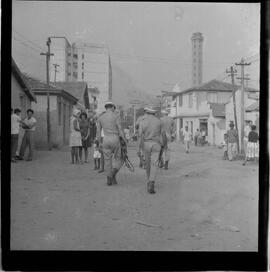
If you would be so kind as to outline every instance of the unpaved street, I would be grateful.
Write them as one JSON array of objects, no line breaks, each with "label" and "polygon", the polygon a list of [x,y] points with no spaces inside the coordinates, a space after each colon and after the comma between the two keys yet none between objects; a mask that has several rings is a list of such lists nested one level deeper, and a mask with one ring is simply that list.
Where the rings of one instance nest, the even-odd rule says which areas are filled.
[{"label": "unpaved street", "polygon": [[126,168],[122,168],[118,178],[118,185],[109,187],[105,183],[105,176],[94,171],[92,158],[89,164],[77,165],[70,165],[70,155],[68,151],[36,151],[32,162],[22,161],[12,164],[11,177],[11,249],[30,250],[157,250],[165,251],[172,250],[251,251],[257,251],[258,215],[258,164],[252,163],[242,166],[242,161],[231,162],[222,160],[222,151],[216,147],[192,147],[190,154],[186,154],[182,145],[178,143],[174,143],[172,156],[168,171],[161,170],[156,183],[156,194],[150,196],[146,191],[145,171],[138,168],[138,160],[135,154],[134,143],[129,148],[129,157],[136,167],[135,173],[129,172]]}]

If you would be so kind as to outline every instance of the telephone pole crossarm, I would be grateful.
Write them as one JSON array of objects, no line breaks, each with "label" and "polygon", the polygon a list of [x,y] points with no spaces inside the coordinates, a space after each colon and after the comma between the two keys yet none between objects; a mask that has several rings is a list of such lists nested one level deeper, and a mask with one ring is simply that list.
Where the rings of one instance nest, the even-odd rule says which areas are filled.
[{"label": "telephone pole crossarm", "polygon": [[239,78],[241,81],[241,120],[241,153],[243,154],[245,153],[244,146],[244,131],[245,113],[245,94],[244,96],[245,91],[244,88],[245,88],[244,84],[244,80],[250,80],[246,78],[245,79],[244,67],[247,66],[251,65],[251,61],[250,63],[246,63],[242,57],[240,63],[235,63],[236,66],[240,66],[241,68],[241,77]]},{"label": "telephone pole crossarm", "polygon": [[54,56],[54,54],[50,53],[50,45],[51,41],[49,37],[46,43],[48,47],[48,51],[44,53],[45,52],[40,53],[40,55],[46,56],[46,69],[47,87],[47,136],[48,150],[51,150],[51,135],[50,118],[50,98],[49,91],[50,87],[49,82],[50,84],[49,66],[50,56]]}]

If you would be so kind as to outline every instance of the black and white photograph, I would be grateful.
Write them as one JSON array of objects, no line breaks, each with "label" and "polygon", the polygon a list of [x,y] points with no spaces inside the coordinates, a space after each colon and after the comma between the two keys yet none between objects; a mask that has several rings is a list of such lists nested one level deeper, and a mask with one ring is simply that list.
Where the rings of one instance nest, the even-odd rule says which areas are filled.
[{"label": "black and white photograph", "polygon": [[10,241],[10,250],[54,251],[59,250],[89,251],[236,252],[258,252],[259,192],[260,114],[260,37],[261,3],[241,3],[78,1],[20,1],[12,0],[11,76]]}]

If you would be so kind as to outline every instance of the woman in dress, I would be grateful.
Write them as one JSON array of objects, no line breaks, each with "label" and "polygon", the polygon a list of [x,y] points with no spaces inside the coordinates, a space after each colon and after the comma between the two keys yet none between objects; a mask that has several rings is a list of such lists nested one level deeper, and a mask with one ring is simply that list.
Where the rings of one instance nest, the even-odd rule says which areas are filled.
[{"label": "woman in dress", "polygon": [[82,145],[79,149],[79,156],[81,164],[82,162],[82,149],[84,149],[85,163],[89,162],[88,161],[88,147],[92,146],[91,145],[90,138],[90,126],[89,121],[87,118],[87,114],[84,112],[83,111],[80,115],[80,120],[79,122],[80,126],[80,130],[82,139]]},{"label": "woman in dress", "polygon": [[251,126],[251,130],[248,135],[248,139],[246,156],[245,160],[243,164],[244,165],[246,165],[246,162],[251,159],[255,159],[257,161],[259,157],[259,136],[257,132],[256,131],[256,127],[257,126],[253,125]]},{"label": "woman in dress", "polygon": [[78,156],[79,149],[82,145],[80,129],[79,122],[79,116],[80,112],[78,109],[74,109],[73,111],[73,115],[71,116],[70,123],[70,138],[71,156],[72,162],[70,163],[74,164],[74,157],[77,165],[79,163]]}]

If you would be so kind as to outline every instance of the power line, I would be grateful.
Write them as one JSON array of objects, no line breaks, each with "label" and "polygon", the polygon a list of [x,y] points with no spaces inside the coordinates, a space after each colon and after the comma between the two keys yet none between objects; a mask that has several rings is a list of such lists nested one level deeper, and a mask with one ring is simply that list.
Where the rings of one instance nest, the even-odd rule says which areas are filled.
[{"label": "power line", "polygon": [[29,45],[23,41],[18,39],[14,37],[11,38],[19,42],[29,48],[30,48],[35,51],[39,53],[39,50]]},{"label": "power line", "polygon": [[19,35],[25,40],[27,41],[40,50],[44,50],[45,49],[41,47],[32,41],[27,38],[23,35],[17,31],[16,31],[14,27],[12,27],[13,31]]}]

